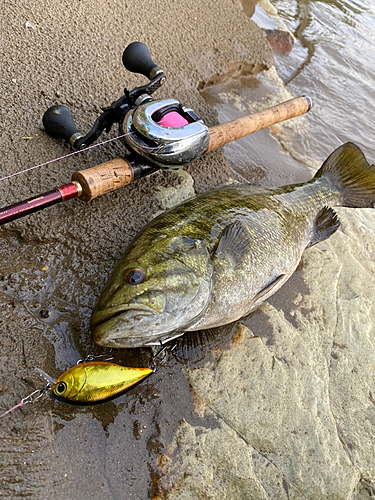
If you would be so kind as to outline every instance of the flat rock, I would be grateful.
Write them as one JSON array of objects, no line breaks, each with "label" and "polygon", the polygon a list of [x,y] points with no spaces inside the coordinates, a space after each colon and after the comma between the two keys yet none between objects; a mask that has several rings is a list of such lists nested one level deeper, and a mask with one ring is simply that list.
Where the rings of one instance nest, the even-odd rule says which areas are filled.
[{"label": "flat rock", "polygon": [[[328,240],[307,250],[303,257],[303,278],[309,291],[298,295],[287,311],[267,304],[261,307],[268,330],[264,338],[255,335],[249,328],[240,324],[229,349],[216,354],[216,361],[210,361],[200,368],[185,370],[189,383],[201,402],[200,411],[214,412],[221,430],[193,428],[183,421],[165,458],[161,462],[163,476],[160,482],[164,497],[169,499],[218,498],[352,499],[362,488],[360,499],[370,494],[375,478],[375,453],[373,443],[375,428],[375,337],[373,326],[375,320],[373,279],[375,272],[375,214],[370,210],[339,209],[342,228]],[[208,487],[210,474],[217,490]],[[239,475],[238,490],[235,489],[235,475]]]}]

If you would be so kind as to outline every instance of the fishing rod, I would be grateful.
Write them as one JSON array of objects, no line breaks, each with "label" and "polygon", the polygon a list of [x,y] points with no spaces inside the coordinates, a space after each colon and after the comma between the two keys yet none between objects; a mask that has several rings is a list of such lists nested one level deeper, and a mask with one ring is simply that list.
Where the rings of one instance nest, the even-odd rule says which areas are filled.
[{"label": "fishing rod", "polygon": [[[188,164],[202,155],[269,126],[307,113],[312,107],[312,100],[306,96],[297,97],[264,110],[209,128],[203,122],[193,110],[184,106],[177,99],[161,99],[155,100],[150,96],[162,86],[166,79],[166,75],[153,61],[147,46],[140,42],[133,42],[124,51],[122,61],[126,69],[131,72],[142,74],[150,80],[148,84],[129,90],[125,88],[124,95],[107,107],[102,109],[103,113],[98,117],[90,131],[85,135],[76,128],[72,114],[66,106],[54,105],[44,113],[43,124],[46,131],[50,136],[67,141],[76,151],[72,153],[0,179],[3,180],[117,139],[121,140],[125,147],[124,158],[117,158],[84,170],[73,173],[70,183],[57,187],[52,190],[0,209],[0,225],[4,224],[57,203],[77,198],[87,202],[97,197],[125,186],[160,169],[177,169]],[[109,132],[114,124],[118,124],[119,136],[96,145],[92,145],[104,131]]]}]

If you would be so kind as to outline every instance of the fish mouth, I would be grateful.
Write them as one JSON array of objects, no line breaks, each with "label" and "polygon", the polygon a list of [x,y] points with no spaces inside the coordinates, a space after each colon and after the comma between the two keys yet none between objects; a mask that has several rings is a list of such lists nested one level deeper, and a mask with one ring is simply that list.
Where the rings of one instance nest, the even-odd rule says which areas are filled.
[{"label": "fish mouth", "polygon": [[153,308],[144,304],[131,303],[133,304],[128,304],[110,307],[106,309],[94,312],[91,318],[90,324],[92,329],[104,324],[108,321],[116,319],[123,315],[127,315],[129,317],[137,315],[148,316],[155,315],[159,313]]}]

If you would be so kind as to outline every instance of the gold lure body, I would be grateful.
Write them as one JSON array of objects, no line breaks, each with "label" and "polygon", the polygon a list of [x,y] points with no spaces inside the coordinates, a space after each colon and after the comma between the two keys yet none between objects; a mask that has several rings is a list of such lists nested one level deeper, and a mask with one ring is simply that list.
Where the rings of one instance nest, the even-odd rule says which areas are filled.
[{"label": "gold lure body", "polygon": [[54,397],[68,403],[88,405],[107,400],[117,396],[124,392],[152,373],[152,369],[148,368],[132,368],[120,366],[113,363],[95,361],[80,364],[69,369],[60,376],[52,387],[52,393]]}]

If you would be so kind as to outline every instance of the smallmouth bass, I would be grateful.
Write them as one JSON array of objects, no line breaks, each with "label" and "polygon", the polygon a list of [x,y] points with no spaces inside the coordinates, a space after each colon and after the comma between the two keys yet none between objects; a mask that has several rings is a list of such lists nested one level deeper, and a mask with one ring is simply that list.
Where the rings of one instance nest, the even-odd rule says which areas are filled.
[{"label": "smallmouth bass", "polygon": [[326,239],[338,229],[340,223],[332,206],[357,207],[373,207],[375,203],[375,166],[369,165],[360,149],[352,143],[346,143],[333,152],[309,182],[273,188],[264,188],[248,185],[234,185],[223,187],[193,198],[156,217],[135,237],[107,283],[93,312],[91,326],[94,341],[101,346],[130,348],[164,343],[188,331],[207,329],[230,323],[246,315],[277,291],[296,269],[304,249]]}]

